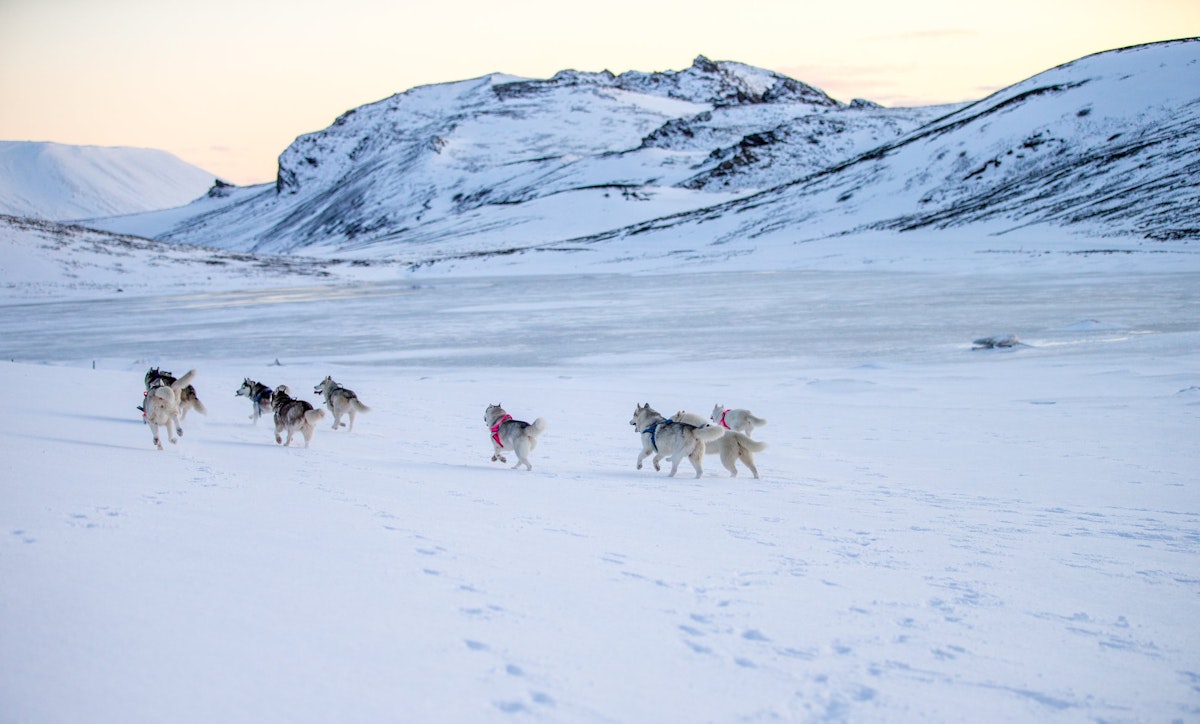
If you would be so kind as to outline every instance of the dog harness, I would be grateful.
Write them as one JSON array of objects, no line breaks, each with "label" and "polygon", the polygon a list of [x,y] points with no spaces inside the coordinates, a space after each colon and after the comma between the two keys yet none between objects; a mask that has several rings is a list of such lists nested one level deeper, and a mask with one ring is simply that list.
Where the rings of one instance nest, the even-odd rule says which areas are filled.
[{"label": "dog harness", "polygon": [[726,429],[731,429],[726,421],[726,415],[732,410],[726,409],[722,413],[721,417],[719,421],[719,424]]},{"label": "dog harness", "polygon": [[502,424],[513,419],[511,415],[507,414],[500,418],[497,423],[490,428],[493,440],[498,447],[504,448],[504,446],[500,440],[499,434],[499,430]]},{"label": "dog harness", "polygon": [[674,421],[670,419],[663,419],[654,423],[643,430],[643,434],[648,433],[650,434],[650,440],[653,448],[656,453],[659,452],[656,442],[656,431],[658,426],[662,424],[668,424]]},{"label": "dog harness", "polygon": [[251,398],[255,404],[260,404],[262,398],[272,393],[272,389],[265,387]]}]

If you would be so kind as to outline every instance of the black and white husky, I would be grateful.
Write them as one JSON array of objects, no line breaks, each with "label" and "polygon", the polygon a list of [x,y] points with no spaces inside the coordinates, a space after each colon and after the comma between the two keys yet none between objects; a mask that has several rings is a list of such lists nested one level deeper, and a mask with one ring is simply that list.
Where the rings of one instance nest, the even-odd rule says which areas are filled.
[{"label": "black and white husky", "polygon": [[518,459],[512,469],[517,469],[523,464],[528,471],[532,469],[527,455],[536,447],[539,435],[547,428],[545,420],[539,417],[531,423],[513,419],[500,405],[488,405],[485,411],[484,420],[489,428],[494,452],[491,460],[506,463],[507,459],[503,455],[503,450],[510,449],[516,454]]},{"label": "black and white husky", "polygon": [[702,475],[701,461],[704,454],[706,443],[716,441],[722,437],[724,430],[718,426],[706,423],[699,425],[667,419],[647,404],[636,406],[630,423],[641,436],[642,449],[637,458],[637,469],[641,469],[643,461],[649,455],[654,454],[652,462],[656,471],[660,469],[661,458],[670,456],[672,463],[670,477],[675,475],[682,460],[687,457],[695,469],[697,479]]},{"label": "black and white husky", "polygon": [[249,419],[256,425],[261,416],[271,413],[273,409],[272,402],[274,392],[271,388],[260,382],[246,378],[234,395],[248,397],[252,405],[252,412]]},{"label": "black and white husky", "polygon": [[147,388],[143,405],[143,413],[146,424],[151,428],[153,442],[159,451],[164,449],[160,441],[159,428],[165,427],[171,444],[177,442],[176,434],[182,435],[180,408],[181,404],[180,399],[182,391],[189,386],[196,373],[195,369],[191,370],[182,377],[177,379],[168,375],[161,375],[147,381]]},{"label": "black and white husky", "polygon": [[[722,437],[705,445],[705,454],[718,454],[723,465],[733,477],[737,476],[736,462],[741,461],[752,473],[754,478],[758,480],[759,476],[754,460],[754,454],[767,448],[765,443],[754,440],[744,433],[734,430],[723,430]],[[699,426],[707,425],[708,421],[698,414],[679,411],[671,419]]]},{"label": "black and white husky", "polygon": [[[324,417],[324,410],[314,408],[308,401],[291,398],[289,388],[285,385],[278,385],[274,392],[272,404],[274,409],[275,439],[278,444],[290,445],[295,432],[299,431],[303,435],[307,449],[315,430],[315,423]],[[286,430],[287,434],[286,443],[282,438],[281,433]]]},{"label": "black and white husky", "polygon": [[314,387],[314,393],[321,394],[334,419],[332,426],[334,430],[346,425],[340,421],[343,414],[348,414],[349,418],[348,432],[353,430],[356,413],[361,412],[369,412],[370,408],[363,404],[352,390],[344,387],[328,376]]},{"label": "black and white husky", "polygon": [[[185,420],[188,410],[193,409],[202,414],[207,414],[207,410],[198,397],[195,388],[191,384],[187,384],[178,391],[179,420]],[[148,370],[145,375],[144,379],[147,392],[151,389],[152,385],[162,384],[170,387],[177,381],[172,373],[155,367]]]},{"label": "black and white husky", "polygon": [[714,408],[710,419],[724,428],[744,433],[748,435],[752,433],[755,427],[760,427],[766,424],[768,420],[755,416],[747,409],[729,409],[718,403]]}]

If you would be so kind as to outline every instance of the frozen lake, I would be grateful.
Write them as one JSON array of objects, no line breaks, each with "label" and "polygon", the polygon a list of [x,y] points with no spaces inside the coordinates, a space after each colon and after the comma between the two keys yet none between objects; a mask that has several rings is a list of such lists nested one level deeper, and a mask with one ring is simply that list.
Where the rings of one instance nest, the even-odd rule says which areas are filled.
[{"label": "frozen lake", "polygon": [[641,364],[684,356],[695,361],[786,358],[804,364],[837,366],[881,362],[923,363],[958,359],[977,337],[1014,333],[1041,353],[1090,354],[1110,350],[1150,355],[1193,354],[1200,346],[1200,281],[1195,273],[984,275],[931,274],[887,271],[839,272],[782,271],[642,276],[630,275],[531,276],[301,287],[262,291],[6,304],[0,319],[2,357],[13,360],[79,364],[106,359],[116,363],[155,358],[169,348],[173,357],[198,361],[211,359],[288,360],[320,358],[346,363],[394,366],[455,366],[558,365],[592,361]]}]

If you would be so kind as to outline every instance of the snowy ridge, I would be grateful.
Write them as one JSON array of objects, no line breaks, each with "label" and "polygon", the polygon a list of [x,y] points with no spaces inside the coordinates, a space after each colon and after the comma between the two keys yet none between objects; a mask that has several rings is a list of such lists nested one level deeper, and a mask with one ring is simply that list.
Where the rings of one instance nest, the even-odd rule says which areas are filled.
[{"label": "snowy ridge", "polygon": [[548,80],[524,80],[500,75],[417,88],[343,114],[328,129],[298,138],[281,156],[277,184],[259,187],[227,208],[198,207],[192,218],[168,224],[136,218],[103,224],[104,228],[173,240],[247,250],[409,258],[497,249],[603,232],[677,212],[704,207],[781,183],[890,139],[944,113],[947,109],[885,109],[841,105],[817,90],[786,77],[744,65],[698,58],[690,68],[678,72],[622,74],[563,72]]},{"label": "snowy ridge", "polygon": [[246,250],[397,260],[416,264],[530,250],[591,250],[636,237],[643,253],[721,259],[803,241],[882,231],[971,228],[994,235],[1038,225],[1093,236],[1194,240],[1200,229],[1195,177],[1200,169],[1200,41],[1180,40],[1100,53],[1057,67],[969,105],[888,110],[863,101],[844,105],[797,81],[746,65],[700,59],[683,71],[613,74],[564,71],[545,81],[497,75],[415,89],[344,114],[327,130],[301,137],[281,155],[277,184],[238,191],[227,204],[197,203],[190,214],[105,221],[103,227],[163,239]]},{"label": "snowy ridge", "polygon": [[185,162],[165,151],[139,148],[64,145],[56,143],[0,141],[0,213],[59,221],[132,214],[184,205],[204,195],[214,184],[214,175]]}]

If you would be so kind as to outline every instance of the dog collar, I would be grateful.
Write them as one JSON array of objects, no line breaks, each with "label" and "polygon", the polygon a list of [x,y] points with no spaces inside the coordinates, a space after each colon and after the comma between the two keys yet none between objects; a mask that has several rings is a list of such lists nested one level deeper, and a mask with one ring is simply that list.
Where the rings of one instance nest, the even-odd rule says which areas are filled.
[{"label": "dog collar", "polygon": [[500,440],[499,433],[500,426],[505,422],[513,419],[511,415],[506,414],[496,422],[490,429],[494,441],[499,447],[503,448],[504,446]]}]

